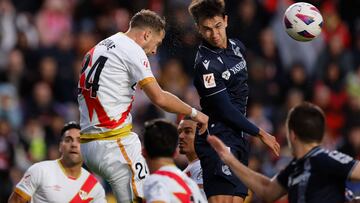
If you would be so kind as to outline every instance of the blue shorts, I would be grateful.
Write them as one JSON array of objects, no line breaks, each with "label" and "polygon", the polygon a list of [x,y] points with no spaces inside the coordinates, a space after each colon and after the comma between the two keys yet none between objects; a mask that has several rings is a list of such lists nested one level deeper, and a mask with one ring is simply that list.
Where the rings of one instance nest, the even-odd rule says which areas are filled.
[{"label": "blue shorts", "polygon": [[[248,194],[248,190],[246,186],[238,179],[228,166],[223,163],[217,154],[213,149],[208,143],[205,135],[197,135],[195,139],[195,150],[200,161],[203,172],[203,182],[204,190],[206,194],[207,198],[217,195],[224,195],[239,196],[245,198]],[[241,135],[225,134],[227,135],[222,134],[221,136],[215,135],[225,142],[226,145],[229,146],[231,151],[237,159],[243,163],[243,164],[248,165],[249,144],[247,139],[242,137]],[[221,139],[225,136],[225,139]]]}]

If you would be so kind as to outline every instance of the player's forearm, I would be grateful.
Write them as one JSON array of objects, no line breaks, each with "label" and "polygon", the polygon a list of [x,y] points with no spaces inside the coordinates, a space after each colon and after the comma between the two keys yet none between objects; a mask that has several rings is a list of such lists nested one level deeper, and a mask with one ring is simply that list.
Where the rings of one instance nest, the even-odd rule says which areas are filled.
[{"label": "player's forearm", "polygon": [[164,110],[168,112],[182,114],[186,115],[190,115],[191,113],[191,107],[187,104],[185,103],[172,93],[165,91],[162,92],[162,97],[161,101],[159,101],[157,105]]},{"label": "player's forearm", "polygon": [[241,163],[233,156],[232,156],[226,159],[224,161],[241,180],[246,186],[260,197],[265,200],[270,202],[271,201],[275,200],[275,198],[271,193],[267,192],[267,188],[271,186],[271,180],[267,177],[250,169]]}]

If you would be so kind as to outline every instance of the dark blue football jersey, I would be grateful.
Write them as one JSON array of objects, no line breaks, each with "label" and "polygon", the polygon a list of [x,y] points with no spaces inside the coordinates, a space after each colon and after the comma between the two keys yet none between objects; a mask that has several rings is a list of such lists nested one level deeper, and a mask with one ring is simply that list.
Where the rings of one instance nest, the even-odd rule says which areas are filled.
[{"label": "dark blue football jersey", "polygon": [[[225,125],[222,121],[218,119],[218,113],[215,109],[210,107],[208,98],[211,96],[226,90],[234,107],[238,109],[245,116],[249,90],[247,82],[248,78],[247,66],[244,57],[245,47],[240,41],[233,39],[228,39],[228,46],[226,49],[222,49],[214,47],[205,42],[200,45],[197,54],[195,62],[195,67],[194,84],[200,97],[200,102],[203,112],[209,116],[210,133],[214,133],[223,132],[227,130],[232,131],[229,127]],[[213,128],[214,124],[217,127]]]},{"label": "dark blue football jersey", "polygon": [[337,151],[332,151],[326,150],[318,146],[314,148],[302,158],[298,160],[294,159],[290,163],[285,169],[278,174],[277,179],[280,184],[288,191],[288,198],[290,203],[341,203],[345,202],[345,184],[350,173],[356,162],[353,158]]}]

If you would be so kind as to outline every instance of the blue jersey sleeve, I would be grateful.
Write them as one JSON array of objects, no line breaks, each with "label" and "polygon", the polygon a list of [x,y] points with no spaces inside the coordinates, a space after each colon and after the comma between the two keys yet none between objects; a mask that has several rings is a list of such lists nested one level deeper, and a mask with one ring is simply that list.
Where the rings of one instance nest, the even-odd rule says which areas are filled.
[{"label": "blue jersey sleeve", "polygon": [[281,186],[287,190],[288,190],[288,180],[291,173],[293,169],[293,165],[291,164],[294,160],[293,160],[286,168],[281,171],[276,175],[276,179],[280,184]]},{"label": "blue jersey sleeve", "polygon": [[226,87],[222,79],[220,70],[217,69],[213,67],[210,60],[202,60],[195,65],[195,69],[194,84],[201,98],[207,97],[215,94],[224,90],[226,90]]},{"label": "blue jersey sleeve", "polygon": [[325,153],[323,153],[318,156],[315,157],[313,162],[315,169],[323,173],[327,173],[330,177],[337,177],[345,181],[349,176],[354,166],[356,165],[357,161],[355,160],[351,157],[347,155],[337,151],[328,151]]},{"label": "blue jersey sleeve", "polygon": [[235,129],[239,131],[243,131],[249,134],[249,135],[256,136],[259,134],[260,129],[252,123],[236,108],[234,106],[231,102],[228,94],[227,91],[222,91],[210,96],[206,97],[207,102],[211,107],[218,117],[219,118],[225,123],[233,129]]}]

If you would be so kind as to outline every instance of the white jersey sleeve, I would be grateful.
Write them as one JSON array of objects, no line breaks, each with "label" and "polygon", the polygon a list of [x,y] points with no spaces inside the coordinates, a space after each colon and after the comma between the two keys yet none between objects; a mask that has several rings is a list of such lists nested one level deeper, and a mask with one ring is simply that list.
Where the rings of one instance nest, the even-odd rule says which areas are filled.
[{"label": "white jersey sleeve", "polygon": [[138,82],[140,87],[144,86],[146,84],[151,81],[155,81],[155,79],[151,70],[150,63],[145,53],[142,49],[140,49],[136,52],[128,54],[129,63],[132,65],[128,66],[130,75],[134,80]]},{"label": "white jersey sleeve", "polygon": [[170,194],[168,190],[166,185],[157,178],[154,176],[149,176],[144,185],[144,195],[146,198],[146,202],[152,203],[150,202],[158,201],[171,202],[171,198],[169,194]]},{"label": "white jersey sleeve", "polygon": [[42,180],[41,175],[43,174],[41,170],[42,170],[42,167],[40,167],[40,164],[34,164],[26,171],[23,177],[20,181],[16,186],[16,192],[25,199],[30,199],[36,191],[38,187],[42,184],[41,182]]},{"label": "white jersey sleeve", "polygon": [[90,194],[93,198],[92,202],[95,203],[104,203],[108,202],[106,200],[105,191],[101,184],[98,182],[95,186],[90,193]]},{"label": "white jersey sleeve", "polygon": [[189,163],[189,165],[187,167],[183,172],[186,174],[199,185],[202,185],[203,183],[202,170],[200,162],[200,160],[196,160],[196,161]]}]

